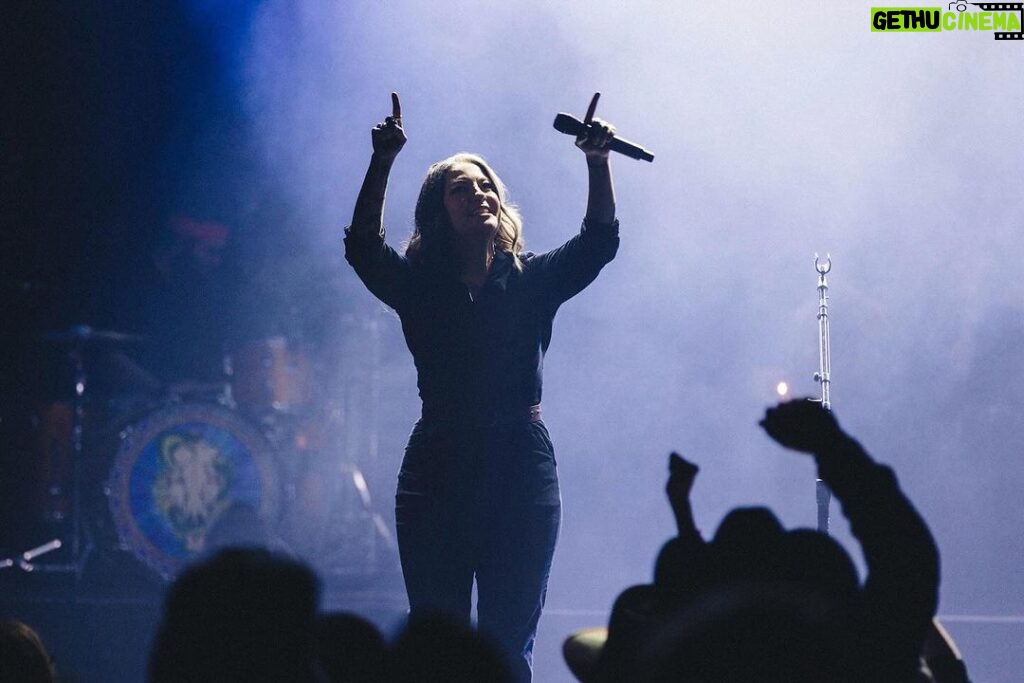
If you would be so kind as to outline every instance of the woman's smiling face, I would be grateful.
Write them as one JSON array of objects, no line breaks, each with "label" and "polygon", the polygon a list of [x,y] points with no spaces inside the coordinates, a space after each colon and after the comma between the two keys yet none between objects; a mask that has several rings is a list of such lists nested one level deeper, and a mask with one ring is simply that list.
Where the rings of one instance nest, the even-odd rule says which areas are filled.
[{"label": "woman's smiling face", "polygon": [[499,225],[500,202],[496,186],[479,166],[471,162],[457,162],[446,173],[444,193],[444,205],[454,232],[456,236],[496,235]]}]

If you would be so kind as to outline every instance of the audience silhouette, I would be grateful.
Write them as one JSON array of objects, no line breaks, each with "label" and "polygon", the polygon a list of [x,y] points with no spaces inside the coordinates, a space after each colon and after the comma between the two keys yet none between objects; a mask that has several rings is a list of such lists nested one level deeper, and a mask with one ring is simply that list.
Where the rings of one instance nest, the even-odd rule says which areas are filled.
[{"label": "audience silhouette", "polygon": [[312,570],[300,563],[265,550],[235,548],[224,550],[205,562],[186,569],[169,590],[149,663],[149,678],[152,683],[269,682],[292,681],[298,683],[320,681],[315,663],[315,631],[319,594],[319,582]]},{"label": "audience silhouette", "polygon": [[467,625],[442,616],[422,615],[412,619],[389,647],[377,627],[362,617],[339,612],[317,616],[320,583],[311,569],[296,560],[258,548],[228,548],[185,570],[170,588],[149,664],[150,683],[281,683],[446,683],[451,682],[512,683],[508,666],[496,644]]},{"label": "audience silhouette", "polygon": [[511,666],[497,643],[484,633],[473,629],[467,624],[447,614],[414,614],[404,631],[394,643],[386,669],[388,683],[513,683]]},{"label": "audience silhouette", "polygon": [[0,623],[0,683],[52,683],[57,680],[52,660],[40,637],[36,631],[23,622],[11,619],[2,619]]},{"label": "audience silhouette", "polygon": [[380,683],[386,656],[387,643],[378,629],[371,622],[354,614],[337,612],[323,615],[318,619],[316,640],[318,661],[327,681],[331,683]]},{"label": "audience silhouette", "polygon": [[[861,546],[868,575],[862,583],[848,553],[829,535],[808,529],[786,530],[769,508],[739,507],[726,515],[708,542],[695,523],[690,497],[699,467],[672,453],[666,490],[678,530],[656,557],[653,583],[626,588],[615,601],[606,633],[589,630],[567,640],[566,655],[574,674],[587,683],[967,683],[966,671],[949,638],[934,619],[939,585],[939,554],[926,524],[901,490],[891,469],[875,462],[819,403],[805,399],[786,402],[768,410],[760,424],[771,438],[788,449],[812,455],[821,478],[831,489]],[[186,570],[171,587],[150,659],[151,683],[296,681],[314,683],[423,683],[462,682],[501,683],[511,680],[510,668],[495,644],[466,624],[441,615],[415,615],[390,645],[370,621],[343,612],[318,616],[319,582],[312,570],[298,561],[261,549],[229,548]],[[5,622],[3,647],[13,653],[16,631]],[[49,677],[23,680],[53,680],[48,657],[35,638]]]},{"label": "audience silhouette", "polygon": [[[858,442],[841,429],[833,414],[812,400],[798,399],[770,408],[759,425],[781,446],[813,456],[821,479],[831,488],[861,546],[868,573],[862,586],[849,554],[827,534],[805,529],[787,531],[767,508],[737,508],[726,515],[709,543],[701,536],[693,517],[690,494],[699,468],[675,453],[670,456],[667,492],[679,533],[665,544],[656,560],[654,583],[627,588],[616,600],[600,653],[581,669],[580,642],[570,638],[565,647],[580,680],[607,683],[620,681],[681,682],[801,681],[869,682],[966,681],[965,670],[960,678],[935,678],[922,663],[923,646],[932,634],[939,584],[939,555],[926,524],[900,489],[891,468],[875,463]],[[580,637],[598,643],[592,631]]]}]

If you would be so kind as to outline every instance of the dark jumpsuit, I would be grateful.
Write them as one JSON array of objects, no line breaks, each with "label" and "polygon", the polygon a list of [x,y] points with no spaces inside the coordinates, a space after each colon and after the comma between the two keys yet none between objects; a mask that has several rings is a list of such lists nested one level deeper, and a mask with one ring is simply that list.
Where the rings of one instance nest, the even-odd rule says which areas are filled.
[{"label": "dark jumpsuit", "polygon": [[552,442],[539,415],[544,354],[550,343],[553,318],[559,306],[589,284],[618,251],[618,221],[608,224],[585,222],[579,234],[549,253],[522,255],[522,271],[517,270],[509,253],[497,252],[488,279],[475,299],[454,275],[409,262],[385,243],[383,234],[346,231],[346,258],[369,290],[398,314],[417,369],[423,414],[412,430],[400,471],[396,499],[396,523],[403,572],[412,612],[440,610],[469,620],[473,579],[477,580],[479,628],[495,639],[509,657],[518,680],[530,680],[533,645],[560,523],[560,496]]}]

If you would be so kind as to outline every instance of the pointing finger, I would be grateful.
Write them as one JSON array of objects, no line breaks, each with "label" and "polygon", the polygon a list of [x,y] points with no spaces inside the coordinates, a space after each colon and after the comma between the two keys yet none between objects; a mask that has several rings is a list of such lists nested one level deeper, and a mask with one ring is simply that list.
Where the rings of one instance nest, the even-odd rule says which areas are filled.
[{"label": "pointing finger", "polygon": [[596,92],[593,97],[588,107],[586,115],[584,119],[584,123],[590,123],[592,119],[595,112],[598,101],[600,96],[600,92]]},{"label": "pointing finger", "polygon": [[397,92],[391,92],[392,108],[392,118],[397,119],[401,119],[401,107],[399,99]]}]

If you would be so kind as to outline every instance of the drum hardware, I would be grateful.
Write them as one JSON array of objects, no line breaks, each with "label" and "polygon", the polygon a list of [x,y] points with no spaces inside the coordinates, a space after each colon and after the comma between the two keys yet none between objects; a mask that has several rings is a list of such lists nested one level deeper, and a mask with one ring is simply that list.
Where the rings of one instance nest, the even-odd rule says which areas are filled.
[{"label": "drum hardware", "polygon": [[280,414],[298,414],[309,406],[313,397],[313,366],[306,349],[283,336],[277,336],[251,341],[240,348],[225,361],[232,377],[232,397],[239,407],[251,415]]},{"label": "drum hardware", "polygon": [[[386,550],[397,551],[397,545],[381,515],[375,511],[370,493],[363,474],[353,463],[342,463],[337,468],[343,482],[350,483],[358,496],[359,507],[351,507],[343,512],[341,528],[349,531],[349,536],[355,536],[359,528],[368,533],[365,540],[367,552],[365,556],[367,567],[378,564],[378,542],[383,543]],[[346,553],[342,544],[338,544],[334,550],[341,550],[344,560],[340,562],[335,558],[334,563],[324,562],[325,568],[336,573],[354,573],[366,569],[357,563],[353,563],[351,553]],[[357,526],[356,530],[350,529],[353,525]]]},{"label": "drum hardware", "polygon": [[60,549],[63,544],[59,539],[54,539],[46,543],[21,553],[16,560],[13,558],[7,558],[0,560],[0,570],[7,569],[16,566],[26,572],[30,572],[34,571],[38,568],[43,569],[49,569],[44,564],[38,567],[32,563],[34,559],[53,551]]},{"label": "drum hardware", "polygon": [[165,396],[167,401],[177,404],[196,403],[216,404],[232,410],[236,407],[232,397],[231,386],[228,381],[208,381],[182,380],[170,384],[165,387]]},{"label": "drum hardware", "polygon": [[387,524],[376,510],[367,481],[357,462],[349,456],[361,448],[353,443],[350,407],[347,402],[326,398],[302,416],[273,415],[266,419],[275,427],[274,441],[278,446],[279,461],[285,476],[287,496],[281,531],[295,554],[305,559],[325,576],[363,579],[378,573],[387,562],[395,559],[397,547]]},{"label": "drum hardware", "polygon": [[[830,255],[826,255],[825,261],[821,262],[817,253],[814,257],[816,271],[818,275],[818,311],[817,316],[819,331],[819,370],[813,374],[814,380],[820,384],[820,403],[825,410],[831,410],[830,389],[831,373],[828,300],[828,286],[826,274],[830,272],[832,265]],[[831,491],[821,478],[816,478],[817,530],[828,534]]]},{"label": "drum hardware", "polygon": [[342,577],[365,577],[378,573],[386,561],[394,559],[397,546],[386,522],[375,510],[369,488],[361,470],[354,463],[342,462],[321,456],[318,461],[307,462],[307,469],[296,478],[292,499],[283,526],[292,552],[304,558],[325,576]]},{"label": "drum hardware", "polygon": [[36,445],[40,459],[41,470],[38,474],[41,487],[40,511],[42,519],[47,522],[59,523],[66,519],[69,511],[65,493],[70,477],[69,472],[72,461],[72,447],[71,442],[73,409],[66,403],[58,401],[50,404],[37,411],[33,419],[33,425],[37,431]]},{"label": "drum hardware", "polygon": [[344,479],[350,480],[358,495],[362,508],[362,512],[370,516],[375,530],[385,544],[390,547],[397,548],[389,530],[379,513],[375,512],[369,490],[362,472],[353,463],[343,463],[337,468]]},{"label": "drum hardware", "polygon": [[71,485],[72,501],[70,513],[71,522],[70,561],[64,564],[44,565],[32,565],[31,560],[38,556],[61,548],[64,544],[58,538],[23,554],[21,560],[33,568],[48,571],[73,573],[76,581],[80,579],[87,557],[93,545],[83,538],[82,519],[82,481],[85,404],[85,398],[88,381],[85,360],[85,348],[107,345],[120,345],[144,341],[144,336],[108,330],[98,330],[82,323],[62,330],[40,332],[38,338],[45,343],[68,347],[68,355],[73,371],[73,390],[71,432],[71,452],[72,468]]},{"label": "drum hardware", "polygon": [[[120,403],[97,403],[96,395],[105,393],[104,367],[92,358],[96,352],[121,355],[121,346],[146,340],[143,336],[79,326],[40,334],[37,338],[66,352],[73,372],[74,393],[43,432],[61,437],[63,475],[40,481],[55,488],[47,504],[55,507],[49,520],[62,525],[54,540],[0,561],[0,569],[74,573],[76,587],[93,560],[125,561],[125,553],[166,580],[218,543],[263,535],[267,545],[291,549],[327,575],[367,578],[395,560],[395,544],[387,523],[374,509],[367,482],[358,466],[337,452],[365,448],[345,436],[347,407],[314,394],[314,365],[306,348],[277,338],[256,343],[265,350],[259,363],[239,366],[225,356],[226,383],[187,386],[182,392],[156,394],[128,381],[130,392],[113,395]],[[235,389],[261,388],[235,409],[231,399]],[[115,388],[124,389],[130,373],[120,373]],[[309,499],[309,482],[316,482],[323,490]],[[47,554],[61,550],[58,562],[47,563]]]}]

